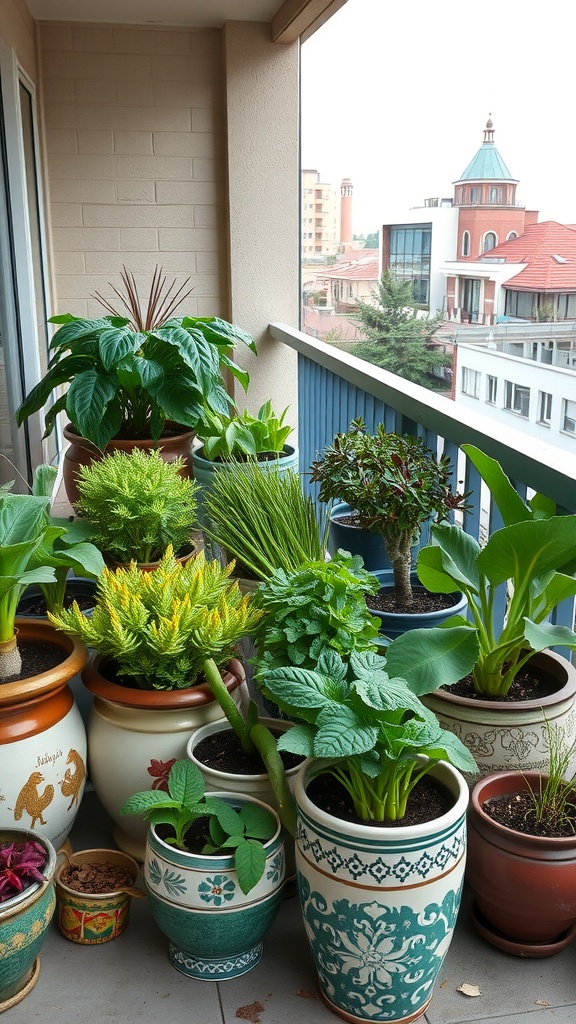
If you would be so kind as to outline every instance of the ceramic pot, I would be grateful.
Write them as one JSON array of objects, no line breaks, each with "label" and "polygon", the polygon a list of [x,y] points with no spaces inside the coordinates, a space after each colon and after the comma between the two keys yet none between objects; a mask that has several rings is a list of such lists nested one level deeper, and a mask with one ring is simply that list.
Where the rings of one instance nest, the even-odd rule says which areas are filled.
[{"label": "ceramic pot", "polygon": [[[285,872],[282,830],[278,815],[275,836],[265,844],[266,864],[263,877],[246,896],[239,887],[232,856],[198,855],[184,852],[164,842],[153,825],[148,832],[144,877],[153,916],[159,927],[170,940],[169,955],[172,965],[188,977],[206,981],[219,981],[233,979],[251,970],[261,960],[264,935],[273,922],[282,899]],[[248,796],[218,792],[218,796],[239,807],[246,802],[261,803]]]},{"label": "ceramic pot", "polygon": [[558,952],[576,937],[576,837],[562,838],[533,837],[508,828],[491,819],[483,808],[484,801],[493,797],[539,787],[539,772],[502,772],[486,776],[477,783],[472,793],[469,820],[469,853],[467,880],[474,895],[475,925],[485,939],[506,952],[525,957],[543,957]]},{"label": "ceramic pot", "polygon": [[[183,475],[191,476],[191,447],[195,432],[171,422],[167,422],[165,431],[157,442],[151,439],[137,440],[123,440],[115,437],[105,446],[104,454],[118,450],[128,453],[136,448],[147,451],[159,447],[164,460],[170,462],[181,456],[184,460]],[[80,467],[102,458],[102,452],[90,441],[78,435],[69,422],[63,430],[64,437],[69,443],[64,453],[63,468],[63,480],[68,499],[73,506],[78,502],[80,496],[76,485],[76,474]]]},{"label": "ceramic pot", "polygon": [[36,642],[57,648],[62,660],[54,668],[25,679],[4,683],[0,687],[0,827],[27,827],[41,830],[55,846],[59,846],[67,836],[74,822],[82,797],[86,780],[86,730],[68,681],[81,671],[88,658],[88,651],[83,643],[58,632],[46,619],[17,618],[18,644],[23,645]]},{"label": "ceramic pot", "polygon": [[[547,771],[549,762],[548,727],[560,726],[566,742],[570,746],[576,739],[576,669],[564,658],[551,651],[544,651],[533,655],[531,664],[545,669],[556,682],[556,691],[545,697],[529,701],[494,701],[460,697],[441,689],[422,697],[423,703],[436,714],[442,727],[456,734],[472,753],[479,767],[478,775],[474,779],[493,772],[519,770]],[[571,768],[576,770],[576,761]]]},{"label": "ceramic pot", "polygon": [[17,896],[0,904],[0,1013],[19,1003],[37,983],[40,967],[38,955],[44,941],[56,905],[53,878],[56,867],[56,851],[46,836],[40,832],[24,828],[1,827],[0,832],[0,841],[17,842],[35,841],[42,844],[47,851],[48,859],[43,871],[45,882],[33,884]]},{"label": "ceramic pot", "polygon": [[[168,775],[174,761],[185,757],[188,739],[195,730],[206,723],[223,717],[220,705],[214,700],[208,687],[202,684],[186,689],[170,691],[148,691],[123,686],[105,677],[105,660],[94,654],[81,674],[84,684],[95,698],[88,728],[90,777],[97,795],[115,824],[113,832],[115,845],[141,862],[145,854],[147,823],[138,816],[120,816],[120,809],[131,794],[151,788],[167,790]],[[243,700],[245,688],[244,670],[240,662],[233,658],[225,682],[238,704]]]},{"label": "ceramic pot", "polygon": [[65,861],[59,865],[56,874],[56,892],[59,928],[64,937],[78,944],[99,944],[110,941],[120,935],[128,922],[131,897],[137,895],[144,896],[144,892],[120,890],[103,893],[80,892],[72,888],[62,880],[62,874],[69,865],[110,863],[123,868],[131,875],[130,887],[134,887],[139,874],[139,864],[126,854],[112,849],[90,849],[67,855]]},{"label": "ceramic pot", "polygon": [[[438,627],[454,615],[466,615],[467,599],[461,592],[453,595],[455,603],[448,608],[424,613],[408,613],[386,612],[370,609],[371,614],[377,617],[380,621],[380,633],[391,640],[413,629]],[[394,580],[392,570],[379,570],[371,573],[379,580],[381,590],[394,589]],[[419,581],[416,573],[411,573],[412,588],[424,590]]]},{"label": "ceramic pot", "polygon": [[340,549],[362,557],[365,569],[370,572],[391,568],[391,562],[385,548],[381,534],[365,530],[361,526],[342,521],[347,518],[358,514],[350,505],[344,502],[338,502],[331,509],[329,515],[328,550],[332,556]]},{"label": "ceramic pot", "polygon": [[450,811],[439,818],[420,825],[392,828],[350,823],[319,809],[307,794],[307,785],[323,769],[325,762],[307,761],[297,778],[295,790],[298,812],[296,855],[300,900],[306,932],[318,975],[321,997],[331,1010],[351,1024],[409,1022],[419,1019],[431,1003],[433,988],[451,940],[459,906],[464,873],[466,842],[466,812],[469,796],[466,781],[458,771],[444,762],[432,769],[433,776],[447,786],[455,801]]}]

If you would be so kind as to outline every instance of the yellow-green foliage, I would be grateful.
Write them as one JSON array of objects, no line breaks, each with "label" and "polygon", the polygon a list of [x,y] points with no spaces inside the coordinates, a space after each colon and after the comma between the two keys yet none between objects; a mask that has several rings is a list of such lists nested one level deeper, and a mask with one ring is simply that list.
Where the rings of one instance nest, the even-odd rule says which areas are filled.
[{"label": "yellow-green foliage", "polygon": [[96,606],[91,616],[84,616],[75,601],[69,610],[49,617],[54,624],[65,633],[81,637],[87,645],[117,662],[118,672],[127,684],[145,689],[175,689],[193,686],[202,674],[204,660],[211,657],[219,665],[224,665],[234,653],[234,646],[238,640],[254,631],[263,613],[255,608],[250,595],[242,596],[238,583],[229,579],[234,563],[224,568],[216,561],[206,561],[203,552],[183,565],[175,560],[170,546],[157,568],[151,572],[141,571],[134,562],[128,569],[105,570],[99,580]]}]

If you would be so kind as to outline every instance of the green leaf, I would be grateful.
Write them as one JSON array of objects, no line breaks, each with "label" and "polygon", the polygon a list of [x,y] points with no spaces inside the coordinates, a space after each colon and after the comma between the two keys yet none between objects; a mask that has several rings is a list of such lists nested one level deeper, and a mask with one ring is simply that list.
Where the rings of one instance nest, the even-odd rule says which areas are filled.
[{"label": "green leaf", "polygon": [[46,516],[49,504],[49,500],[45,497],[29,495],[8,494],[2,494],[0,501],[0,546],[27,544],[39,537],[46,524]]},{"label": "green leaf", "polygon": [[276,832],[276,820],[273,814],[266,808],[250,802],[242,803],[240,810],[240,816],[243,822],[245,829],[245,833],[247,837],[255,838],[265,841],[269,840]]},{"label": "green leaf", "polygon": [[171,798],[186,806],[200,802],[204,795],[205,786],[202,774],[199,768],[191,761],[184,759],[175,762],[170,771],[168,782],[169,791]]},{"label": "green leaf", "polygon": [[243,831],[243,825],[239,813],[229,804],[225,801],[219,798],[207,796],[206,803],[214,814],[223,830],[227,836],[238,835],[242,835]]},{"label": "green leaf", "polygon": [[92,439],[96,436],[99,426],[103,418],[106,407],[116,394],[116,388],[112,379],[99,373],[94,369],[90,369],[76,376],[71,383],[67,395],[66,409],[72,422],[78,429],[82,436]]},{"label": "green leaf", "polygon": [[420,580],[427,589],[435,593],[452,593],[461,589],[468,594],[478,594],[482,585],[478,568],[478,558],[481,548],[474,539],[457,526],[445,524],[435,524],[430,531],[433,543],[419,550],[417,562],[417,573]]},{"label": "green leaf", "polygon": [[558,646],[563,646],[572,649],[576,649],[576,633],[567,627],[558,625],[553,625],[547,622],[536,623],[526,618],[524,619],[525,627],[524,634],[531,648],[535,651],[541,651],[549,647]]},{"label": "green leaf", "polygon": [[286,731],[278,740],[278,750],[282,750],[306,757],[310,757],[314,756],[314,739],[317,731],[314,725],[306,723],[299,723],[292,728]]},{"label": "green leaf", "polygon": [[100,358],[106,371],[114,370],[126,355],[136,352],[141,348],[146,339],[145,335],[135,332],[129,326],[122,328],[110,328],[100,333],[98,342]]},{"label": "green leaf", "polygon": [[143,814],[156,807],[180,809],[180,804],[163,791],[157,790],[140,791],[128,798],[121,808],[119,813],[123,815],[132,814]]},{"label": "green leaf", "polygon": [[479,646],[476,631],[471,624],[466,626],[412,630],[396,638],[387,649],[386,656],[387,671],[392,675],[402,674],[412,692],[418,695],[426,694],[440,687],[453,684],[470,673],[478,658]]},{"label": "green leaf", "polygon": [[260,842],[256,840],[248,839],[241,842],[236,849],[235,860],[235,865],[238,877],[238,881],[243,893],[247,894],[253,889],[264,873],[266,862],[266,852]]},{"label": "green leaf", "polygon": [[530,519],[531,511],[521,498],[503,471],[499,463],[472,445],[464,444],[462,449],[476,468],[487,485],[499,509],[503,521],[506,526]]},{"label": "green leaf", "polygon": [[51,499],[58,471],[56,467],[48,464],[43,464],[36,467],[34,471],[32,490],[32,494],[37,496],[44,497]]},{"label": "green leaf", "polygon": [[349,757],[373,749],[378,738],[378,729],[376,725],[363,723],[353,711],[344,707],[335,707],[320,714],[317,721],[319,726],[314,745],[314,752],[316,757],[330,758],[335,757]]},{"label": "green leaf", "polygon": [[478,566],[493,586],[511,579],[518,585],[523,584],[541,574],[555,569],[559,570],[576,555],[576,516],[571,515],[521,522],[497,531],[492,535],[478,558]]}]

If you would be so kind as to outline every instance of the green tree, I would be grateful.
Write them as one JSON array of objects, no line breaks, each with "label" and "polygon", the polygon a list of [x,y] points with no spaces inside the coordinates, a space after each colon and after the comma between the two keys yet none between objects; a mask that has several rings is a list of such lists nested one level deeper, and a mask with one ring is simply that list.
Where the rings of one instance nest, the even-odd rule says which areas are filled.
[{"label": "green tree", "polygon": [[370,233],[366,236],[365,245],[366,249],[379,249],[379,231],[374,232]]},{"label": "green tree", "polygon": [[351,350],[355,355],[420,385],[430,388],[438,388],[443,385],[433,371],[451,365],[452,357],[431,341],[443,318],[442,312],[433,317],[418,317],[412,294],[412,281],[397,281],[388,269],[383,275],[376,290],[371,291],[373,302],[357,300],[357,312],[353,318],[363,332],[364,338],[357,342]]}]

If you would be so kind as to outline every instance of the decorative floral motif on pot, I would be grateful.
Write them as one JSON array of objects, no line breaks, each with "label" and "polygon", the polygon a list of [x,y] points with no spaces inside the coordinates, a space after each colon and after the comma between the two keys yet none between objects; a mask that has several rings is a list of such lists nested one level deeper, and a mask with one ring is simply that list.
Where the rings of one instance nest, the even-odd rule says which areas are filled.
[{"label": "decorative floral motif on pot", "polygon": [[184,894],[187,888],[186,879],[182,875],[167,869],[163,871],[156,860],[152,859],[149,863],[148,867],[150,878],[154,885],[159,886],[162,882],[168,893],[174,896]]},{"label": "decorative floral motif on pot", "polygon": [[280,883],[284,876],[284,857],[282,851],[279,851],[277,855],[272,860],[267,870],[266,878],[273,883]]},{"label": "decorative floral motif on pot", "polygon": [[225,875],[219,874],[200,883],[198,887],[198,892],[201,900],[218,907],[233,899],[234,893],[237,885]]},{"label": "decorative floral motif on pot", "polygon": [[460,891],[449,890],[440,905],[432,903],[417,911],[408,906],[386,907],[380,902],[353,903],[345,899],[330,904],[317,892],[312,891],[306,879],[301,878],[301,898],[303,914],[316,962],[324,995],[337,1006],[357,1019],[383,1021],[398,1019],[398,1006],[409,1007],[415,1012],[426,1002],[446,951],[455,922],[460,899]]},{"label": "decorative floral motif on pot", "polygon": [[176,763],[176,758],[172,758],[165,762],[152,758],[147,769],[148,774],[155,780],[150,789],[168,792],[168,779],[171,768]]}]

